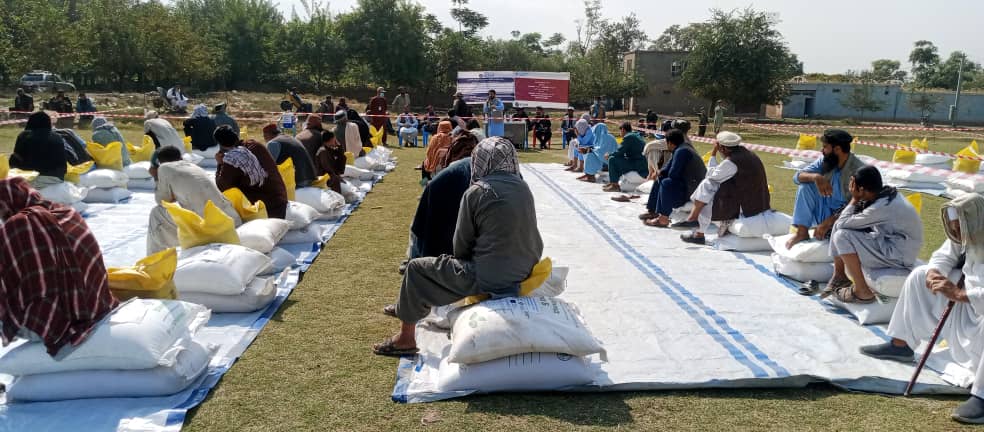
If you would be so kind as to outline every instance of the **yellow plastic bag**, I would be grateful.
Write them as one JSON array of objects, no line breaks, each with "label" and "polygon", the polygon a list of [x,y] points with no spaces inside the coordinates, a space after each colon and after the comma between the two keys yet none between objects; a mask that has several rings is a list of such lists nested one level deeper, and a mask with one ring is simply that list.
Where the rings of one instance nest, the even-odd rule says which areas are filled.
[{"label": "yellow plastic bag", "polygon": [[139,260],[134,266],[128,267],[107,268],[109,287],[115,297],[122,301],[135,297],[150,299],[178,299],[173,279],[177,263],[177,254],[175,248],[170,248]]},{"label": "yellow plastic bag", "polygon": [[96,166],[101,169],[108,169],[120,171],[123,169],[122,150],[123,143],[115,141],[104,146],[98,143],[91,142],[87,143],[87,150],[90,154],[95,162]]},{"label": "yellow plastic bag", "polygon": [[349,152],[345,152],[346,160],[346,164],[349,165],[354,165],[355,159],[353,153]]},{"label": "yellow plastic bag", "polygon": [[382,127],[377,130],[374,126],[370,125],[370,141],[373,146],[377,146],[381,144],[383,140],[384,129]]},{"label": "yellow plastic bag", "polygon": [[910,145],[911,148],[923,150],[928,150],[928,141],[924,138],[923,140],[915,139],[913,139]]},{"label": "yellow plastic bag", "polygon": [[291,158],[287,158],[283,163],[278,166],[278,170],[284,182],[288,200],[295,200],[296,192],[295,168]]},{"label": "yellow plastic bag", "polygon": [[150,136],[144,135],[142,146],[136,146],[127,141],[126,145],[132,162],[150,161],[155,150],[155,146],[153,140]]},{"label": "yellow plastic bag", "polygon": [[7,175],[8,178],[19,177],[29,182],[33,182],[39,175],[39,172],[33,171],[22,170],[15,168],[9,168]]},{"label": "yellow plastic bag", "polygon": [[324,174],[313,181],[311,185],[313,187],[324,189],[328,189],[328,181],[330,178],[330,174]]},{"label": "yellow plastic bag", "polygon": [[892,162],[900,164],[914,164],[916,160],[916,154],[914,151],[899,149],[894,152]]},{"label": "yellow plastic bag", "polygon": [[922,195],[919,193],[915,193],[905,196],[905,197],[909,202],[915,209],[917,213],[921,215],[922,205]]},{"label": "yellow plastic bag", "polygon": [[980,153],[980,150],[978,144],[976,140],[972,140],[971,144],[970,145],[974,152],[979,153]]},{"label": "yellow plastic bag", "polygon": [[370,153],[373,149],[372,147],[362,147],[364,154],[366,154]]},{"label": "yellow plastic bag", "polygon": [[64,179],[67,182],[78,184],[80,181],[80,176],[90,171],[94,165],[94,161],[88,161],[78,165],[68,165]]},{"label": "yellow plastic bag", "polygon": [[203,210],[204,218],[192,211],[182,208],[178,203],[161,202],[178,227],[178,240],[182,250],[213,243],[239,244],[240,241],[232,218],[221,211],[210,199]]},{"label": "yellow plastic bag", "polygon": [[232,188],[223,192],[223,195],[229,200],[244,223],[254,220],[261,219],[268,219],[268,214],[265,205],[261,199],[252,204],[239,188]]},{"label": "yellow plastic bag", "polygon": [[244,141],[248,140],[249,138],[246,125],[242,125],[240,129],[240,139]]},{"label": "yellow plastic bag", "polygon": [[712,151],[708,151],[708,152],[704,154],[702,158],[704,163],[704,165],[708,165],[712,157]]},{"label": "yellow plastic bag", "polygon": [[184,136],[183,141],[186,152],[191,152],[192,150],[192,138],[189,136]]},{"label": "yellow plastic bag", "polygon": [[[552,260],[549,257],[541,259],[539,263],[535,265],[530,274],[525,280],[521,282],[519,296],[529,296],[535,290],[541,286],[549,277],[552,271]],[[461,306],[467,306],[479,303],[491,297],[486,294],[480,294],[467,297],[456,303]]]},{"label": "yellow plastic bag", "polygon": [[0,152],[0,181],[6,178],[10,169],[9,164],[9,155]]},{"label": "yellow plastic bag", "polygon": [[800,134],[797,142],[796,149],[799,150],[817,150],[817,137],[813,135]]},{"label": "yellow plastic bag", "polygon": [[[974,160],[958,158],[954,160],[953,167],[953,171],[974,174],[979,173],[981,165],[981,160]],[[970,146],[966,147],[957,153],[958,156],[962,156],[975,158],[979,158],[979,152],[974,149],[976,142],[975,140]]]}]

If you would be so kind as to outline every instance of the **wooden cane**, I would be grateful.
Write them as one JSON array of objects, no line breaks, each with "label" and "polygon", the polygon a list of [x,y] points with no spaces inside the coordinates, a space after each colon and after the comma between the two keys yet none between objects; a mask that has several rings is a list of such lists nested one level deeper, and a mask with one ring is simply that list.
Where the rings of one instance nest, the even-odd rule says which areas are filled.
[{"label": "wooden cane", "polygon": [[933,349],[941,331],[945,324],[955,304],[951,299],[948,303],[930,340],[928,345],[909,382],[904,392],[903,396],[907,397],[910,396],[912,390],[921,372]]}]

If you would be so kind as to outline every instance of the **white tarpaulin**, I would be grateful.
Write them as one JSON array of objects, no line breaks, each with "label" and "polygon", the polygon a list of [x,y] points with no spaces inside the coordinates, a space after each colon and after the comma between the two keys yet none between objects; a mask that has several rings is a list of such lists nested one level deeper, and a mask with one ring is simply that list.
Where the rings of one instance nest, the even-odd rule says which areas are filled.
[{"label": "white tarpaulin", "polygon": [[[869,358],[858,353],[858,347],[888,340],[882,327],[858,325],[853,318],[824,304],[816,297],[805,297],[796,293],[797,286],[774,274],[768,253],[748,254],[721,251],[681,242],[678,231],[646,227],[637,219],[645,199],[630,203],[615,203],[598,185],[579,182],[560,165],[526,164],[521,172],[534,193],[540,230],[545,244],[544,256],[570,268],[567,290],[559,297],[577,305],[588,328],[607,351],[608,363],[595,356],[587,357],[594,372],[594,382],[556,390],[603,391],[745,387],[797,387],[821,380],[847,389],[901,394],[914,366]],[[449,348],[449,339],[438,329],[421,325],[417,332],[421,356],[401,359],[393,399],[400,402],[426,402],[486,391],[482,386],[464,390],[440,389],[440,365]],[[968,393],[942,380],[937,372],[926,369],[914,391],[918,393]]]}]

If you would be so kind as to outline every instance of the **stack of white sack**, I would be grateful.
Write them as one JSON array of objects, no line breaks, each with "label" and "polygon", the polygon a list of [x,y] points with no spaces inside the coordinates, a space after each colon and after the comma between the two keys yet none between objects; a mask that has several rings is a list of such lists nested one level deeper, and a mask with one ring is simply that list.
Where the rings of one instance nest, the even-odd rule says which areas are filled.
[{"label": "stack of white sack", "polygon": [[647,180],[639,185],[636,189],[636,193],[647,197],[649,193],[650,194],[655,183],[655,180]]},{"label": "stack of white sack", "polygon": [[271,265],[257,275],[259,276],[274,276],[279,274],[283,271],[297,265],[297,257],[285,249],[276,246],[273,250],[266,254],[267,257],[271,259]]},{"label": "stack of white sack", "polygon": [[244,223],[236,229],[241,245],[254,250],[263,254],[268,254],[273,251],[277,244],[280,243],[291,227],[292,223],[284,219],[269,218],[265,219],[257,219]]},{"label": "stack of white sack", "polygon": [[919,153],[916,157],[915,164],[930,168],[947,170],[951,170],[953,165],[953,159],[947,156],[941,155]]},{"label": "stack of white sack", "polygon": [[217,168],[217,162],[215,158],[216,155],[219,151],[219,146],[215,145],[203,151],[195,149],[190,153],[201,158],[197,163],[200,167],[207,168]]},{"label": "stack of white sack", "polygon": [[952,176],[944,182],[947,195],[955,198],[968,193],[973,193],[984,194],[984,181],[980,178],[957,176]]},{"label": "stack of white sack", "polygon": [[331,190],[310,187],[298,189],[295,196],[296,201],[291,201],[288,207],[286,219],[291,223],[290,229],[281,240],[279,244],[319,243],[323,241],[324,222],[337,220],[344,212],[346,201],[341,195]]},{"label": "stack of white sack", "polygon": [[688,219],[692,210],[693,210],[694,206],[692,201],[687,201],[684,205],[673,209],[669,217],[672,222],[684,221]]},{"label": "stack of white sack", "polygon": [[118,203],[127,199],[131,196],[131,192],[127,188],[129,177],[122,171],[106,169],[96,169],[84,174],[80,175],[80,185],[89,189],[83,201],[87,203]]},{"label": "stack of white sack", "polygon": [[127,188],[131,190],[149,190],[151,191],[155,189],[156,184],[150,172],[151,164],[149,161],[135,162],[124,168],[123,172],[127,175],[128,179]]},{"label": "stack of white sack", "polygon": [[905,188],[928,189],[944,189],[944,183],[950,175],[933,172],[917,172],[901,169],[895,169],[884,172],[885,183],[897,187]]},{"label": "stack of white sack", "polygon": [[[634,170],[620,176],[618,183],[622,192],[629,193],[636,192],[642,184],[647,182],[647,180]],[[651,191],[651,185],[649,187]]]},{"label": "stack of white sack", "polygon": [[0,371],[16,377],[6,390],[8,399],[14,401],[55,401],[73,399],[150,397],[171,395],[187,389],[207,370],[212,350],[193,340],[195,333],[208,322],[211,313],[202,306],[179,301],[139,299],[135,298],[122,304],[92,329],[88,337],[78,346],[62,348],[57,360],[48,354],[42,342],[13,343],[0,357]]},{"label": "stack of white sack", "polygon": [[373,171],[356,167],[352,165],[347,165],[343,174],[344,178],[358,179],[364,181],[372,181],[375,177],[376,174]]},{"label": "stack of white sack", "polygon": [[[846,310],[857,319],[861,325],[878,324],[887,324],[890,320],[907,277],[911,273],[911,269],[884,268],[874,269],[863,269],[865,281],[869,287],[877,296],[877,302],[865,304],[840,302],[835,296],[831,296],[826,299],[832,304]],[[923,263],[916,262],[917,267]]]},{"label": "stack of white sack", "polygon": [[79,187],[72,183],[67,182],[62,183],[46,187],[38,191],[43,198],[49,201],[69,206],[81,213],[85,211],[87,206],[83,201],[88,193],[88,189],[83,187]]},{"label": "stack of white sack", "polygon": [[269,273],[273,263],[272,259],[264,254],[241,245],[223,244],[208,244],[179,252],[177,268],[174,277],[174,283],[180,300],[200,304],[218,313],[242,313],[251,312],[264,308],[277,296],[273,278],[258,277],[259,274]]},{"label": "stack of white sack", "polygon": [[567,267],[555,267],[548,280],[528,297],[512,297],[485,301],[471,306],[460,308],[449,307],[437,308],[424,324],[443,328],[442,322],[451,327],[451,348],[440,362],[437,383],[438,391],[466,391],[470,393],[484,393],[500,391],[554,391],[593,384],[596,372],[586,357],[595,354],[605,357],[605,351],[589,331],[575,306],[554,296],[563,291],[568,271]]},{"label": "stack of white sack", "polygon": [[829,253],[829,240],[820,241],[812,239],[801,241],[788,250],[785,243],[794,235],[792,233],[780,236],[765,235],[773,250],[772,259],[775,273],[803,282],[814,281],[825,283],[833,276],[833,259]]},{"label": "stack of white sack", "polygon": [[363,157],[356,158],[354,162],[355,167],[360,169],[372,171],[382,171],[389,172],[396,168],[395,159],[392,158],[392,151],[382,146],[375,148]]},{"label": "stack of white sack", "polygon": [[784,213],[772,210],[768,210],[757,215],[750,217],[741,216],[729,225],[727,235],[719,236],[715,242],[715,248],[719,250],[744,252],[767,251],[771,250],[771,244],[765,239],[765,235],[776,236],[788,234],[792,221],[792,217]]}]

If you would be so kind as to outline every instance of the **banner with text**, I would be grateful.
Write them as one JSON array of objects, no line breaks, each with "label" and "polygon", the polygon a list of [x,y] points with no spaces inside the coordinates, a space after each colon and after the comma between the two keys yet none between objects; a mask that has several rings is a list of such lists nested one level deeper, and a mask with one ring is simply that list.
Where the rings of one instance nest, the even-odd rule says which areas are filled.
[{"label": "banner with text", "polygon": [[483,72],[458,72],[457,90],[463,93],[465,101],[470,104],[482,104],[487,100],[489,90],[495,90],[498,98],[504,103],[509,103],[517,107],[534,107],[539,106],[544,108],[563,109],[567,108],[568,104],[570,73],[509,71],[487,71]]}]

